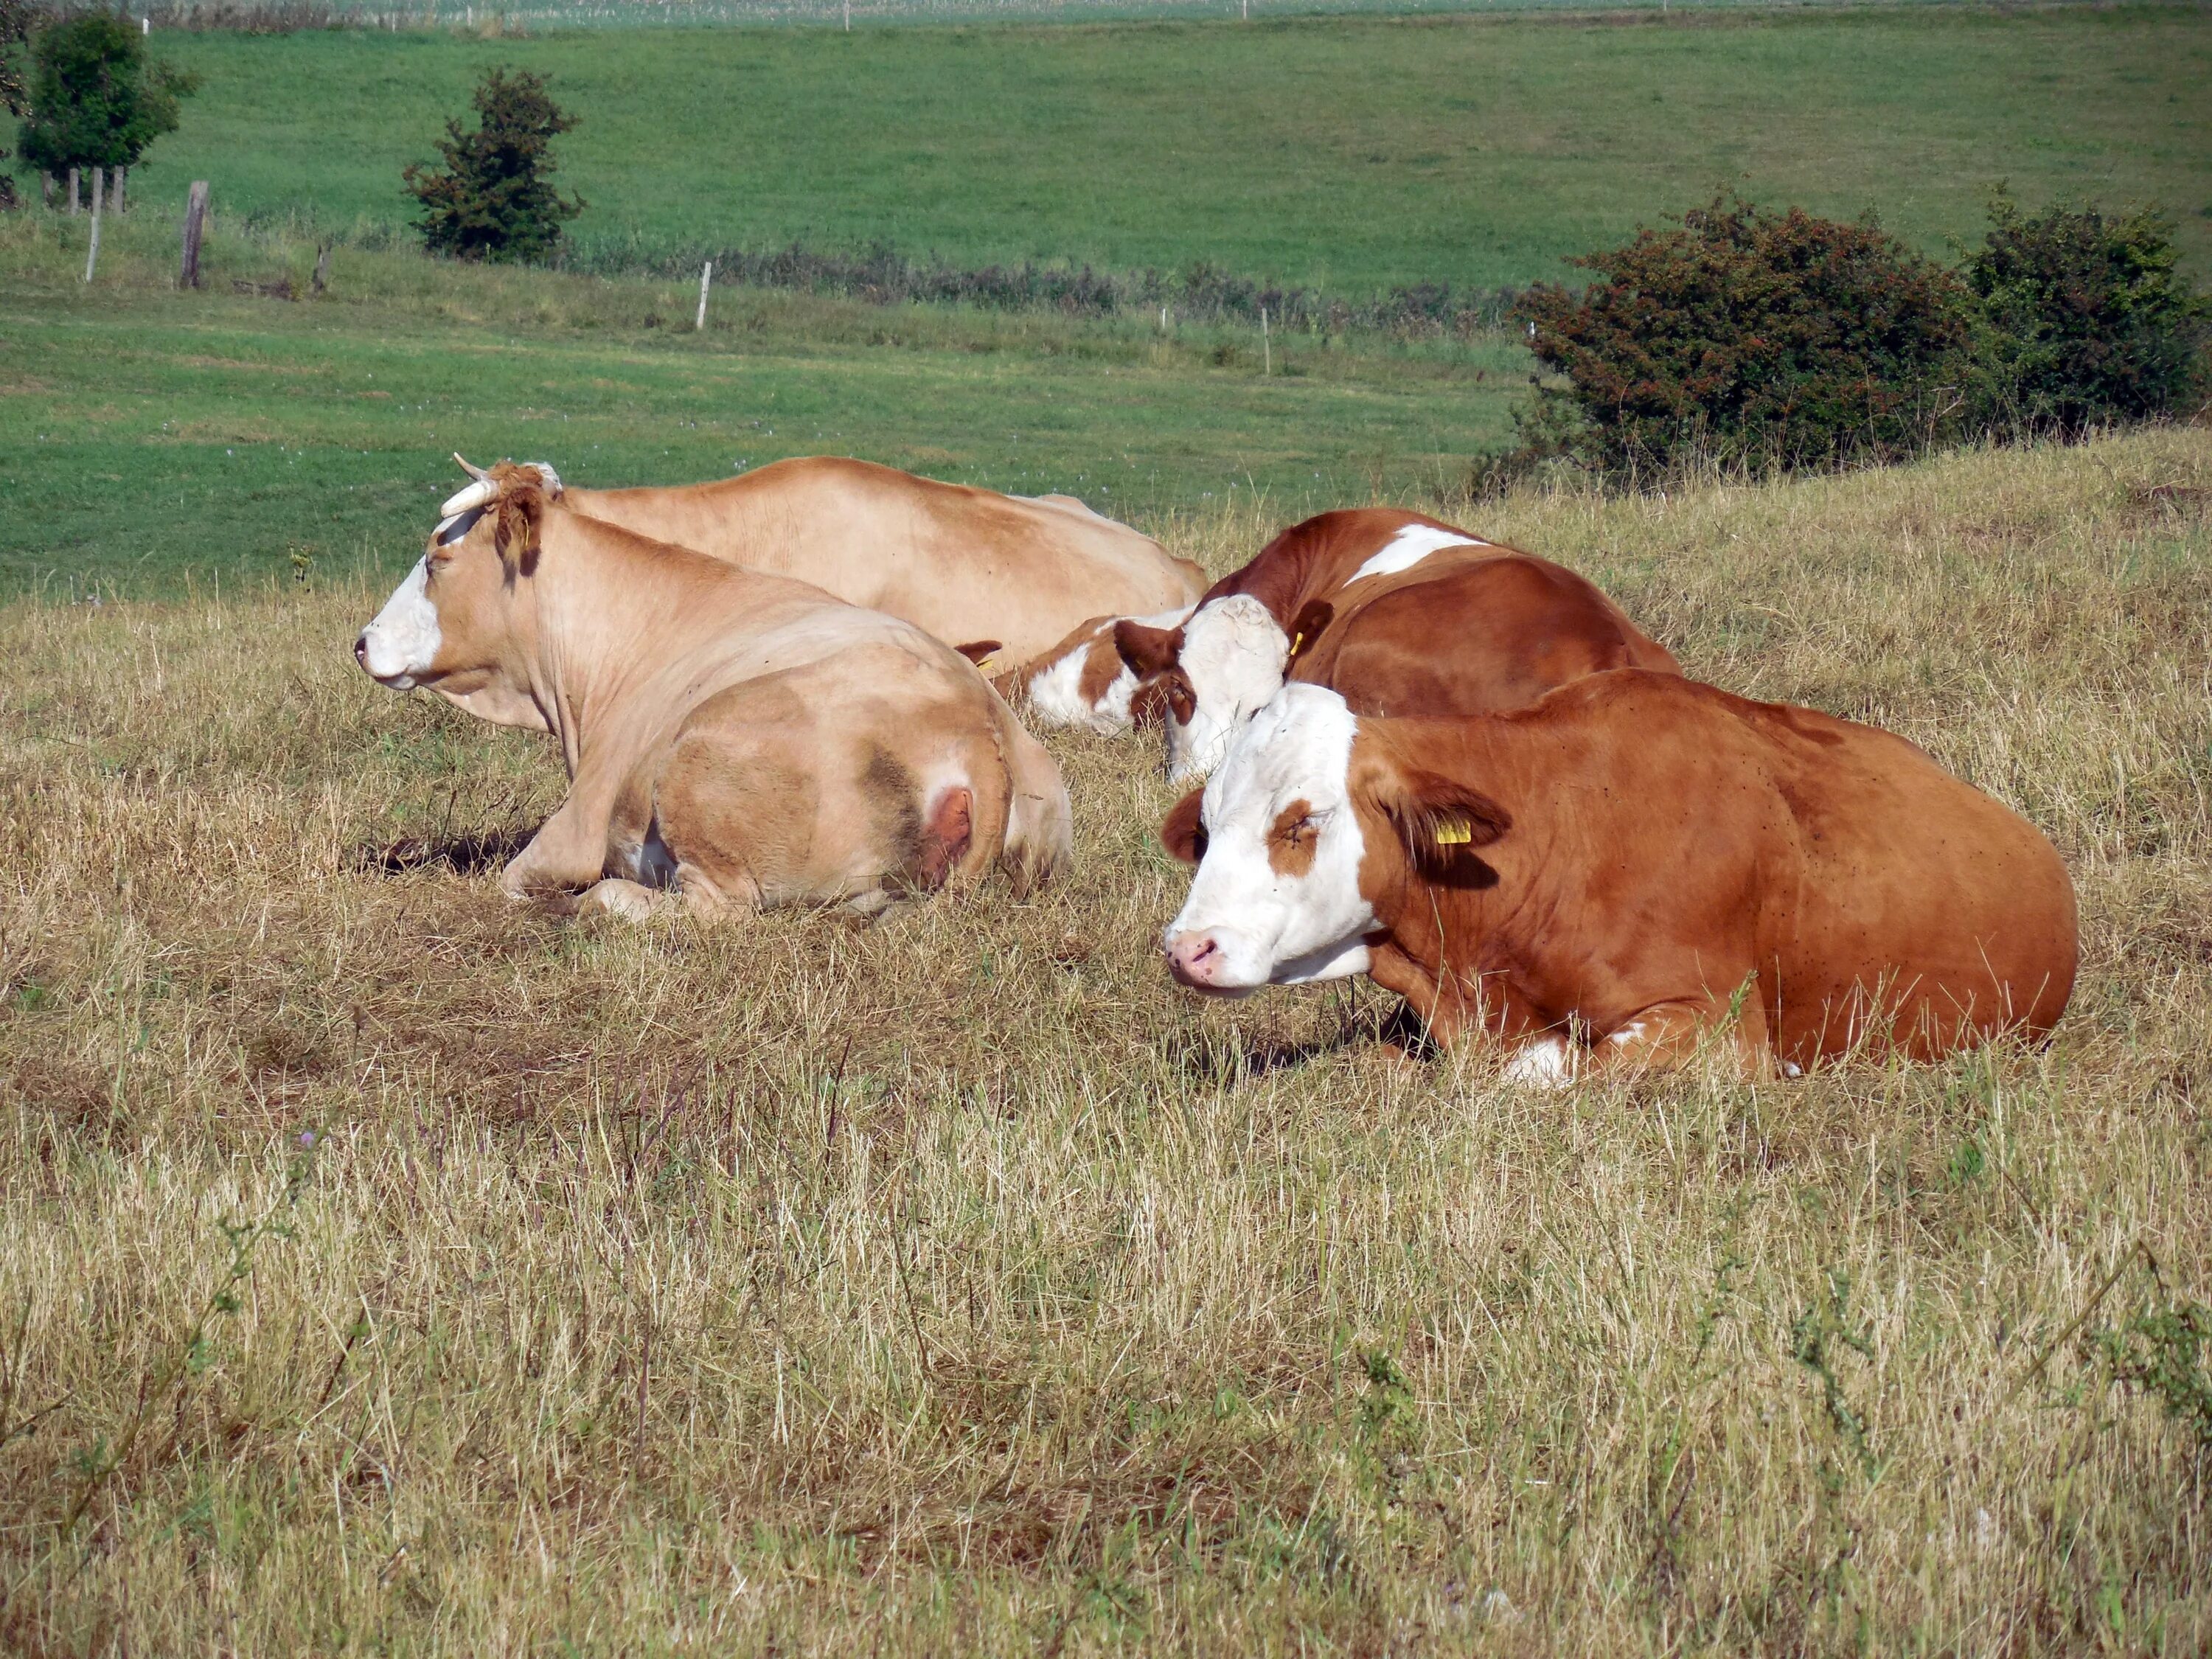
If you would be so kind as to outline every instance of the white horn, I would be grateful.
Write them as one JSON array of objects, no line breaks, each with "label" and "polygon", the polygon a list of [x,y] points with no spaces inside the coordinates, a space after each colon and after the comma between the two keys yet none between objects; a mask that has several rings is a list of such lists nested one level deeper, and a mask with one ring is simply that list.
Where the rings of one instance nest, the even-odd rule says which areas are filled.
[{"label": "white horn", "polygon": [[441,508],[441,517],[449,519],[464,513],[487,506],[497,499],[500,490],[498,482],[487,477],[471,484],[447,500]]},{"label": "white horn", "polygon": [[489,476],[489,472],[466,461],[457,451],[453,458],[465,473],[479,482],[488,479]]},{"label": "white horn", "polygon": [[563,491],[564,487],[556,471],[550,464],[541,461],[533,461],[523,464],[535,468],[541,475],[544,489],[550,496],[557,498]]}]

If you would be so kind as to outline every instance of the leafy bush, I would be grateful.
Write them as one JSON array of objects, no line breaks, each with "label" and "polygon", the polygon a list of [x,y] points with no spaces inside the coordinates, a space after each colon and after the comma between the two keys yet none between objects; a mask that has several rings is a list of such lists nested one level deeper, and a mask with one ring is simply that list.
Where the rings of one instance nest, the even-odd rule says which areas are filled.
[{"label": "leafy bush", "polygon": [[1991,203],[1992,228],[1962,273],[1981,305],[1974,381],[1976,412],[1982,424],[2003,432],[2077,435],[2091,428],[2183,410],[2201,392],[2209,309],[2177,271],[2172,224],[2150,209],[2108,216],[2095,205],[2054,205],[2029,216],[2002,191]]},{"label": "leafy bush", "polygon": [[45,173],[58,174],[72,167],[126,167],[135,165],[156,138],[177,128],[179,100],[196,88],[196,78],[147,58],[139,32],[112,15],[94,12],[44,27],[31,41],[32,70],[27,86],[28,115],[21,130],[20,146],[23,160]]},{"label": "leafy bush", "polygon": [[1583,292],[1540,283],[1522,297],[1518,314],[1534,325],[1532,346],[1540,361],[1571,382],[1545,393],[1522,430],[1531,450],[1569,454],[1615,473],[1650,473],[1698,459],[1764,468],[1896,458],[1926,444],[1956,411],[1969,332],[1962,293],[1954,279],[1881,230],[1873,218],[1845,224],[1793,210],[1778,215],[1726,195],[1683,216],[1679,229],[1640,231],[1629,244],[1571,261],[1597,274]]},{"label": "leafy bush", "polygon": [[562,200],[548,180],[557,169],[550,150],[551,139],[574,128],[578,121],[555,105],[539,76],[487,70],[472,99],[480,120],[477,131],[465,134],[458,119],[448,119],[446,137],[438,146],[447,165],[441,172],[411,164],[402,174],[408,190],[422,206],[419,226],[428,250],[463,258],[507,262],[538,262],[550,258],[561,246],[563,222],[582,211],[582,199]]}]

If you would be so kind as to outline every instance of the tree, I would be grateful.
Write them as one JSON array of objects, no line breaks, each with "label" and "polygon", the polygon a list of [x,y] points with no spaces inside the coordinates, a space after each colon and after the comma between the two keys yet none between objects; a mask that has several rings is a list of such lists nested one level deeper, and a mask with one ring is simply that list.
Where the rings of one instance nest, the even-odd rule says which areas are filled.
[{"label": "tree", "polygon": [[428,251],[467,259],[516,262],[538,262],[556,252],[562,238],[562,224],[582,211],[584,202],[561,198],[548,180],[557,169],[549,150],[552,139],[574,127],[578,120],[555,105],[539,76],[488,70],[472,99],[481,121],[477,131],[465,134],[459,119],[449,119],[439,149],[446,162],[442,171],[410,164],[402,174],[408,191],[422,206],[418,224]]},{"label": "tree", "polygon": [[[22,54],[31,32],[33,15],[28,0],[0,0],[0,112],[18,118],[29,113],[28,87],[24,75]],[[0,166],[0,210],[12,209],[16,205],[12,177]],[[7,149],[0,147],[0,165],[9,159]]]},{"label": "tree", "polygon": [[2098,426],[2179,412],[2197,395],[2212,310],[2179,272],[2171,224],[2151,209],[2111,214],[2093,204],[2056,204],[2031,216],[2001,191],[1991,202],[1992,228],[1962,273],[1982,307],[1976,383],[1978,416],[1996,430],[2077,436]]},{"label": "tree", "polygon": [[19,140],[23,160],[47,173],[63,173],[72,167],[126,167],[135,164],[155,139],[178,127],[179,100],[197,88],[197,78],[147,57],[140,34],[113,15],[94,12],[42,29],[33,40],[27,114]]},{"label": "tree", "polygon": [[1966,307],[1956,281],[1866,220],[1850,223],[1820,219],[1794,208],[1778,215],[1728,195],[1681,216],[1680,229],[1641,231],[1628,245],[1568,261],[1597,274],[1581,293],[1545,283],[1530,289],[1518,310],[1534,325],[1533,350],[1541,363],[1568,378],[1571,389],[1549,393],[1532,434],[1610,470],[1635,475],[1702,459],[1763,469],[1895,459],[1927,442],[1955,411],[1967,337]]}]

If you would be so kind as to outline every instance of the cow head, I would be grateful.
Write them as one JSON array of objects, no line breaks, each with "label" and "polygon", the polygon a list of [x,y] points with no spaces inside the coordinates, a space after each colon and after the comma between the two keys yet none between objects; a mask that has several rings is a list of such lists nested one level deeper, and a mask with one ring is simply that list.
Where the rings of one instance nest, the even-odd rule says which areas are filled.
[{"label": "cow head", "polygon": [[561,492],[558,477],[548,465],[502,463],[487,471],[461,462],[475,482],[447,501],[422,558],[356,641],[355,656],[365,672],[392,690],[430,689],[477,716],[499,723],[548,730],[548,722],[530,696],[517,616],[536,566],[544,506]]},{"label": "cow head", "polygon": [[1163,938],[1170,973],[1182,983],[1208,993],[1241,996],[1264,984],[1310,982],[1359,973],[1369,966],[1368,942],[1413,876],[1450,886],[1484,886],[1496,878],[1474,853],[1510,830],[1510,815],[1486,796],[1424,768],[1376,723],[1356,720],[1338,693],[1312,684],[1286,685],[1236,734],[1212,778],[1171,811],[1161,831],[1168,849],[1198,866],[1184,906]]},{"label": "cow head", "polygon": [[1115,628],[1115,647],[1137,678],[1139,690],[1156,684],[1165,705],[1169,778],[1176,782],[1204,775],[1217,766],[1237,728],[1282,687],[1291,642],[1261,602],[1249,595],[1235,594],[1208,601],[1172,630],[1125,619]]}]

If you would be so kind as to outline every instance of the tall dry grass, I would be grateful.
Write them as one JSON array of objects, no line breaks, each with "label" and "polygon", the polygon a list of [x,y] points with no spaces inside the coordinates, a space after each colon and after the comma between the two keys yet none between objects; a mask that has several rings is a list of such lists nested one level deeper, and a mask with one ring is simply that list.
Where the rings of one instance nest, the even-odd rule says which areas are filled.
[{"label": "tall dry grass", "polygon": [[[1183,882],[1150,833],[1170,796],[1135,743],[1054,738],[1079,804],[1081,867],[1051,896],[929,905],[872,928],[808,915],[714,928],[559,923],[506,905],[479,866],[558,798],[557,767],[539,744],[366,683],[346,647],[379,594],[297,590],[177,605],[0,611],[0,1643],[32,1653],[956,1650],[2197,1652],[2212,1644],[2212,1424],[2190,1421],[2185,1315],[2212,1295],[2211,441],[2172,431],[2059,451],[1964,455],[1888,473],[1630,501],[1531,495],[1485,511],[1481,526],[1589,570],[1706,678],[1893,726],[2047,828],[2081,883],[2087,961],[2074,1009],[2051,1049],[1754,1086],[1660,1078],[1559,1096],[1506,1087],[1480,1052],[1413,1065],[1370,1040],[1384,1000],[1356,987],[1199,1008],[1164,983],[1152,945]],[[1257,513],[1162,526],[1219,568],[1271,528]],[[2126,1377],[2154,1349],[2172,1362],[2166,1393]]]}]

